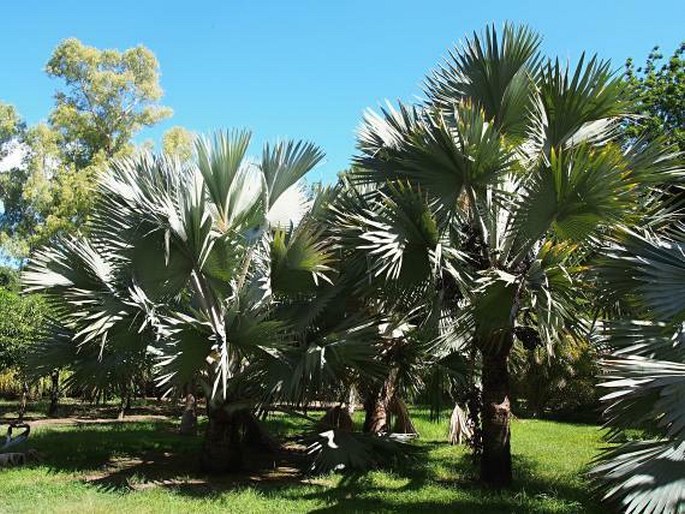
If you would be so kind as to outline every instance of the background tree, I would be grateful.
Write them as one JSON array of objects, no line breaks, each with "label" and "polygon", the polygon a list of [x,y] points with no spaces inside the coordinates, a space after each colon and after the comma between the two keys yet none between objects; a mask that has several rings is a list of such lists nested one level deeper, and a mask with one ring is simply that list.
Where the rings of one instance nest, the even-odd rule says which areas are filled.
[{"label": "background tree", "polygon": [[[48,307],[39,295],[21,296],[17,290],[0,286],[0,369],[3,373],[12,372],[21,385],[22,394],[19,415],[22,416],[24,412],[29,388],[28,379],[30,372],[27,358],[31,348],[41,337],[48,314]],[[58,394],[58,390],[53,392]]]},{"label": "background tree", "polygon": [[121,52],[109,49],[103,50],[87,46],[73,37],[59,44],[46,66],[47,75],[64,81],[64,87],[55,93],[55,106],[49,117],[51,127],[60,133],[61,139],[69,144],[62,149],[65,159],[80,169],[99,163],[104,159],[127,153],[132,150],[131,138],[141,129],[155,124],[171,115],[171,109],[158,105],[163,93],[159,83],[159,65],[153,53],[142,45]]},{"label": "background tree", "polygon": [[625,76],[637,99],[637,112],[641,117],[630,123],[625,134],[632,139],[644,137],[652,138],[665,137],[668,142],[677,146],[679,150],[685,152],[685,43],[684,41],[664,63],[659,47],[655,47],[650,53],[644,65],[637,67],[632,59],[627,60]]},{"label": "background tree", "polygon": [[22,144],[24,158],[21,164],[2,174],[0,182],[0,198],[5,206],[0,218],[0,233],[5,251],[17,257],[25,257],[30,249],[58,234],[73,232],[83,225],[92,207],[95,179],[109,159],[132,154],[134,147],[132,139],[139,130],[157,123],[171,114],[170,110],[157,104],[163,93],[159,85],[159,66],[153,53],[141,46],[121,52],[114,50],[101,50],[84,45],[72,37],[57,46],[45,69],[48,75],[62,81],[64,85],[55,93],[55,105],[49,116],[49,123],[41,123],[15,135]]},{"label": "background tree", "polygon": [[163,136],[162,143],[163,153],[177,157],[183,162],[191,161],[195,147],[196,135],[183,127],[179,126],[174,126],[166,131]]},{"label": "background tree", "polygon": [[599,394],[596,388],[600,371],[598,363],[599,353],[587,338],[574,338],[566,336],[555,341],[550,351],[542,345],[527,349],[521,341],[515,341],[510,362],[510,368],[512,375],[512,391],[518,413],[536,417],[588,422],[597,422],[599,417]]},{"label": "background tree", "polygon": [[347,308],[357,315],[370,312],[383,317],[387,330],[374,344],[376,361],[383,371],[380,376],[366,375],[357,378],[356,387],[365,408],[364,431],[377,434],[390,432],[413,433],[414,429],[403,400],[414,398],[424,387],[424,378],[434,386],[439,383],[428,374],[449,373],[446,364],[453,356],[447,347],[450,338],[435,342],[443,336],[441,320],[454,314],[457,306],[444,291],[454,283],[445,271],[452,256],[448,248],[444,253],[434,251],[438,241],[440,216],[425,196],[410,188],[400,185],[374,187],[354,186],[355,171],[340,175],[336,196],[330,204],[336,215],[331,229],[340,255],[340,274],[349,289],[341,296],[354,299]]},{"label": "background tree", "polygon": [[6,156],[9,149],[7,145],[18,135],[22,124],[19,116],[15,108],[11,105],[1,102],[0,103],[0,160]]}]

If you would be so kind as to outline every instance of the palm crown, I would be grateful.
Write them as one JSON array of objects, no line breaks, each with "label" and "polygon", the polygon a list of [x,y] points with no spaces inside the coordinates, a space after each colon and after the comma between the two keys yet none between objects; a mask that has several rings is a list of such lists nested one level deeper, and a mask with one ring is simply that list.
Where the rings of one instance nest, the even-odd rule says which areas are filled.
[{"label": "palm crown", "polygon": [[[289,252],[282,246],[284,237],[307,212],[308,202],[297,181],[323,158],[319,149],[308,143],[287,142],[265,147],[260,163],[245,158],[251,136],[246,132],[218,133],[213,140],[200,141],[197,147],[197,165],[187,165],[173,159],[146,154],[114,163],[100,184],[99,201],[87,238],[65,239],[35,254],[23,278],[29,290],[44,290],[60,309],[60,318],[70,335],[62,338],[64,350],[74,358],[95,353],[124,378],[131,372],[121,364],[150,349],[157,357],[164,379],[179,384],[197,377],[202,382],[210,399],[226,399],[229,378],[239,372],[246,352],[256,351],[279,339],[279,328],[264,315],[283,269],[305,271],[310,281],[322,278],[328,269],[326,251],[315,241],[308,241],[310,251]],[[93,379],[111,380],[93,367]],[[282,258],[272,267],[271,249]],[[53,338],[50,351],[59,351]]]}]

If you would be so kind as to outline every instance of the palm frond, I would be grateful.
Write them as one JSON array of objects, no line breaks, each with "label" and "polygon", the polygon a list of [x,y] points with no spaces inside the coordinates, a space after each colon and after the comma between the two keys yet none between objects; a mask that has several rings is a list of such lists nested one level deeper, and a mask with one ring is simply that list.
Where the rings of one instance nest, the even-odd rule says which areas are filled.
[{"label": "palm frond", "polygon": [[593,469],[593,475],[599,479],[596,488],[604,500],[618,504],[624,512],[631,514],[654,514],[679,512],[685,502],[685,442],[658,441],[637,441],[623,444],[604,453],[600,464]]},{"label": "palm frond", "polygon": [[500,35],[493,25],[487,27],[482,37],[475,33],[458,48],[450,52],[447,60],[427,78],[426,91],[430,100],[444,108],[451,108],[456,102],[466,100],[471,101],[485,112],[485,118],[494,123],[498,130],[511,135],[521,136],[525,133],[527,113],[534,88],[533,77],[537,74],[538,54],[541,38],[527,27],[505,24]]}]

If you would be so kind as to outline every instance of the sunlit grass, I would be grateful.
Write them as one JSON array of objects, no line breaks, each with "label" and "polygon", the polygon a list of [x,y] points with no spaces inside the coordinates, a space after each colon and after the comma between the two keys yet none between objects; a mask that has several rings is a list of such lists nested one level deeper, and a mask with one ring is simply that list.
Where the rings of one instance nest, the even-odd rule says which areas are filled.
[{"label": "sunlit grass", "polygon": [[[413,409],[413,418],[421,436],[419,442],[426,450],[426,457],[409,468],[390,471],[373,471],[356,476],[294,477],[266,480],[248,476],[206,477],[198,470],[196,457],[202,437],[190,438],[177,436],[175,422],[149,422],[61,427],[37,427],[30,445],[41,453],[44,460],[26,467],[0,471],[0,512],[36,513],[107,512],[233,512],[282,514],[292,512],[379,512],[560,513],[603,512],[589,494],[589,485],[583,474],[589,462],[603,444],[598,427],[533,420],[516,420],[513,425],[513,442],[516,485],[510,490],[500,493],[484,490],[475,482],[476,472],[467,449],[446,445],[447,417],[438,422],[430,421],[427,410]],[[303,420],[280,414],[267,421],[282,437],[300,432],[307,425]]]}]

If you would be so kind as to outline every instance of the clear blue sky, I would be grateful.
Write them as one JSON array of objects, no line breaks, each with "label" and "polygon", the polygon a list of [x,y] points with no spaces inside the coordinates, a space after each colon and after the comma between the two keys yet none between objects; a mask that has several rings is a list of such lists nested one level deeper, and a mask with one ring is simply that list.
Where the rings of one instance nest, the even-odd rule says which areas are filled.
[{"label": "clear blue sky", "polygon": [[186,1],[118,0],[60,1],[3,0],[0,36],[0,100],[14,104],[30,124],[46,118],[56,84],[45,76],[42,68],[59,40],[73,35],[92,46],[123,49],[141,43],[153,50],[160,61],[165,104],[175,109],[174,117],[157,128],[145,131],[139,139],[159,139],[164,129],[178,124],[203,133],[216,128],[247,127],[254,131],[256,144],[278,137],[308,138],[320,144],[328,156],[311,178],[329,180],[348,163],[354,149],[354,134],[364,108],[376,106],[386,98],[410,100],[420,93],[421,78],[468,32],[482,29],[488,22],[523,21],[543,34],[546,53],[575,60],[583,49],[611,59],[618,70],[628,55],[642,61],[655,43],[670,53],[685,36],[685,0],[490,1],[470,2],[427,0],[364,1],[352,0],[246,0]]}]

